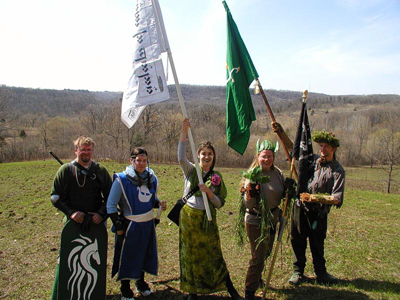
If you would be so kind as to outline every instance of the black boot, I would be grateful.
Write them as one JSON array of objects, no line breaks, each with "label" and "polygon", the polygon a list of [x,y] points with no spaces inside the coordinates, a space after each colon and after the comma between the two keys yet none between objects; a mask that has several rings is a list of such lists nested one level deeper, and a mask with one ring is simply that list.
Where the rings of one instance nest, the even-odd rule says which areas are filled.
[{"label": "black boot", "polygon": [[253,300],[257,299],[255,297],[255,291],[246,290],[245,293],[245,300]]},{"label": "black boot", "polygon": [[135,283],[136,288],[139,293],[144,296],[148,296],[153,293],[152,292],[152,291],[148,284],[144,279],[144,273],[142,270],[140,279],[138,279]]},{"label": "black boot", "polygon": [[121,285],[120,289],[122,296],[123,297],[127,299],[134,299],[134,295],[133,292],[130,287],[130,280],[121,280]]},{"label": "black boot", "polygon": [[244,300],[238,293],[234,286],[233,285],[232,281],[231,281],[229,273],[228,273],[226,281],[226,284],[228,292],[230,295],[232,299],[237,300]]}]

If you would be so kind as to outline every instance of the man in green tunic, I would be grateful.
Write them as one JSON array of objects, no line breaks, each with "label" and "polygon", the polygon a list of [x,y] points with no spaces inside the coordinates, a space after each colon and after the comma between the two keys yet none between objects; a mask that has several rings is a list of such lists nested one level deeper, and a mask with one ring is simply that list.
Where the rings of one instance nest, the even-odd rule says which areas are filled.
[{"label": "man in green tunic", "polygon": [[[106,202],[111,188],[112,182],[111,178],[107,170],[103,166],[92,160],[92,156],[95,143],[90,137],[80,136],[74,143],[76,158],[69,163],[62,165],[56,173],[53,184],[51,194],[51,201],[54,206],[65,214],[65,219],[73,221],[81,225],[81,229],[85,231],[89,229],[91,223],[100,224],[106,215]],[[53,288],[52,299],[57,299],[58,279],[58,273],[59,267],[58,265]]]}]

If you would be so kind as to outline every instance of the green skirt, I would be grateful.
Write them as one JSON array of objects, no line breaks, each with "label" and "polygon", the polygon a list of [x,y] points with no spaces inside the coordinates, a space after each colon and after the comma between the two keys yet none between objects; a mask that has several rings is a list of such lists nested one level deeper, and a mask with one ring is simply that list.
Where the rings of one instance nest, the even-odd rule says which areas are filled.
[{"label": "green skirt", "polygon": [[185,204],[180,213],[180,224],[179,245],[181,280],[181,290],[188,293],[201,294],[207,294],[226,289],[226,282],[228,271],[224,260],[222,254],[220,239],[217,224],[210,225],[206,233],[202,226],[205,215],[205,211],[192,208]]}]

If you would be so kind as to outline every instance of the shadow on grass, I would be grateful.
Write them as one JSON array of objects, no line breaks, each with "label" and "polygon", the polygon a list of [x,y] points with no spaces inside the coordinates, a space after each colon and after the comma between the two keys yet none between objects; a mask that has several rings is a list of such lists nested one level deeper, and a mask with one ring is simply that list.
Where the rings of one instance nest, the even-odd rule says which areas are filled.
[{"label": "shadow on grass", "polygon": [[[383,281],[359,279],[349,280],[339,280],[339,284],[330,286],[318,285],[312,278],[309,282],[298,287],[286,286],[282,288],[272,288],[268,291],[266,299],[274,299],[284,297],[282,298],[290,300],[305,299],[322,299],[326,300],[333,299],[342,299],[369,300],[373,298],[363,293],[363,291],[395,294],[400,294],[400,284]],[[163,285],[164,289],[156,289],[151,296],[151,299],[158,300],[173,300],[184,299],[182,292],[167,284],[166,284],[169,280],[165,282],[158,282],[159,287]],[[225,291],[224,296],[219,293],[208,295],[199,295],[198,300],[227,300],[231,299]],[[120,300],[120,294],[116,294],[114,295],[107,295],[106,300]],[[144,300],[149,300],[149,297],[137,296],[136,294],[135,299]],[[345,287],[351,286],[360,291],[351,291]],[[258,293],[259,299],[261,299],[261,293]],[[277,297],[277,295],[281,295],[281,297]]]},{"label": "shadow on grass", "polygon": [[368,291],[370,291],[387,292],[395,294],[400,294],[400,283],[394,283],[385,281],[373,280],[368,280],[360,278],[356,278],[358,279],[348,280],[340,280],[340,285],[353,285],[358,289]]},{"label": "shadow on grass", "polygon": [[[339,284],[330,286],[318,285],[314,279],[311,279],[308,284],[302,285],[296,288],[291,286],[287,286],[282,289],[271,289],[271,292],[275,292],[284,295],[286,299],[356,299],[363,300],[372,299],[371,297],[363,293],[363,291],[370,292],[396,294],[400,294],[400,284],[385,281],[369,280],[357,278],[353,280],[339,280]],[[352,286],[359,291],[342,290],[347,286]]]},{"label": "shadow on grass", "polygon": [[[296,288],[290,288],[280,289],[279,292],[285,295],[285,299],[291,299],[289,300],[300,299],[346,299],[367,300],[372,299],[367,295],[363,294],[362,292],[358,292],[346,290],[337,290],[333,288],[328,288],[321,286],[301,286]],[[267,293],[267,299],[272,299],[269,298]]]},{"label": "shadow on grass", "polygon": [[[162,290],[153,292],[150,296],[147,297],[135,295],[135,300],[148,300],[152,299],[165,300],[182,300],[187,298],[187,294],[184,294],[174,289],[165,289],[167,290]],[[231,297],[226,295],[226,296],[216,294],[214,295],[199,295],[198,298],[200,300],[231,300]],[[122,299],[120,294],[116,294],[114,295],[108,295],[106,296],[106,300],[118,300]]]}]

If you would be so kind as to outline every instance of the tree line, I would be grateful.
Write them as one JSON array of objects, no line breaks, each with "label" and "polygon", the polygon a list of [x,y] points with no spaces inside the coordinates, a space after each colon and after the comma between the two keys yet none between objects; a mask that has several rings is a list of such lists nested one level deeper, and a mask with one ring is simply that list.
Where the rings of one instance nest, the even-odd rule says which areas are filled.
[{"label": "tree line", "polygon": [[[145,109],[137,123],[130,130],[120,121],[121,93],[78,91],[65,90],[61,91],[17,88],[0,86],[0,162],[45,159],[49,159],[49,151],[53,151],[60,157],[68,159],[73,157],[72,141],[81,135],[91,136],[96,142],[96,160],[109,159],[121,162],[127,162],[130,149],[135,146],[142,146],[149,150],[151,162],[175,163],[182,116],[174,87],[170,87],[171,99],[165,102],[149,106]],[[334,132],[341,142],[341,146],[338,150],[338,160],[345,166],[367,165],[384,168],[391,179],[396,173],[400,158],[400,95],[378,95],[358,96],[354,95],[334,96],[313,93],[309,93],[307,103],[311,130],[328,130]],[[205,140],[212,140],[217,150],[217,165],[247,168],[255,153],[255,143],[258,138],[278,139],[271,131],[270,118],[260,95],[252,95],[257,118],[251,128],[251,138],[245,154],[241,156],[227,146],[225,131],[225,87],[183,85],[182,90],[196,143]],[[294,141],[301,105],[302,92],[265,90],[266,95],[277,120],[283,127],[290,138]],[[276,164],[280,167],[286,169],[288,164],[282,151],[276,156]],[[395,182],[388,178],[388,192]],[[314,151],[319,150],[315,144]]]}]

